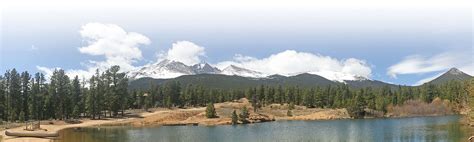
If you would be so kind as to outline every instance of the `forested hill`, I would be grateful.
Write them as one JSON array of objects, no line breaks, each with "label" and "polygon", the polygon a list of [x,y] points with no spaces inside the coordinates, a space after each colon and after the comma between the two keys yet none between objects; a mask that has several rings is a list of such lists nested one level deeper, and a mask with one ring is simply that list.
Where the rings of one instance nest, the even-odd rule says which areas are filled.
[{"label": "forested hill", "polygon": [[[288,77],[279,75],[274,75],[264,78],[252,78],[237,76],[232,76],[217,74],[208,74],[188,75],[182,76],[172,79],[164,79],[142,78],[135,80],[131,81],[129,87],[130,90],[139,89],[149,89],[151,86],[158,85],[171,81],[177,81],[181,83],[179,84],[186,85],[191,84],[196,85],[200,85],[204,87],[223,89],[243,89],[253,87],[260,85],[272,86],[276,86],[280,85],[285,86],[315,87],[319,86],[322,87],[330,85],[342,85],[343,83],[335,81],[332,81],[318,75],[308,74],[302,74]],[[396,87],[396,85],[391,84],[379,81],[366,79],[364,80],[345,81],[346,84],[351,87],[356,88],[372,87],[377,88],[388,86],[392,88]]]}]

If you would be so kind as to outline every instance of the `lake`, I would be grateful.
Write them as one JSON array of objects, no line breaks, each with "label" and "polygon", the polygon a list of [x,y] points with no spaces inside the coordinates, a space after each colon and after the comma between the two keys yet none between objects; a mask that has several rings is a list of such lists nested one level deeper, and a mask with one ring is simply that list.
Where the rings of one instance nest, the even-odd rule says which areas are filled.
[{"label": "lake", "polygon": [[361,141],[368,142],[372,141],[376,142],[385,141],[444,141],[448,142],[455,141],[466,141],[473,131],[463,126],[459,122],[460,116],[454,115],[450,116],[424,117],[400,118],[372,119],[346,120],[303,121],[279,121],[245,125],[229,126],[168,126],[141,128],[136,128],[123,126],[109,127],[99,127],[85,128],[81,130],[68,129],[61,131],[60,142],[156,142],[160,141],[173,142],[272,142],[276,141],[289,142],[297,141],[308,142],[320,141],[324,142],[335,141]]}]

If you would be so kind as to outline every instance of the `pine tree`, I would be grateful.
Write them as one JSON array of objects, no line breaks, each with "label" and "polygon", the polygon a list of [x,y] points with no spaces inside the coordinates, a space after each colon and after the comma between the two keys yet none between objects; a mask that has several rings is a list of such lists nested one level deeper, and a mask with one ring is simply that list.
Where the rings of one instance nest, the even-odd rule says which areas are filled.
[{"label": "pine tree", "polygon": [[81,112],[80,113],[81,104],[82,106],[82,101],[81,96],[82,98],[81,85],[78,76],[75,76],[72,82],[72,86],[71,90],[72,96],[73,112],[72,114],[74,118],[78,118],[79,117]]},{"label": "pine tree", "polygon": [[267,105],[272,103],[273,102],[273,98],[271,98],[271,94],[269,93],[271,93],[270,89],[271,91],[270,87],[265,87],[264,96],[264,98],[265,102],[264,100],[264,105]]},{"label": "pine tree", "polygon": [[347,109],[348,111],[350,116],[357,119],[358,118],[363,118],[365,114],[364,107],[365,109],[365,102],[361,94],[363,94],[363,91],[360,91],[355,97],[353,101],[351,106]]},{"label": "pine tree", "polygon": [[259,103],[257,95],[253,94],[255,95],[251,95],[252,97],[252,105],[254,112],[258,112],[257,111],[259,107]]},{"label": "pine tree", "polygon": [[5,120],[6,120],[7,115],[6,114],[6,103],[5,105],[6,100],[5,95],[6,97],[5,89],[6,91],[5,85],[5,81],[4,77],[0,75],[0,121]]},{"label": "pine tree", "polygon": [[20,122],[24,122],[26,120],[25,115],[25,114],[22,110],[19,114],[19,120]]},{"label": "pine tree", "polygon": [[51,78],[50,92],[52,93],[54,110],[56,119],[68,119],[71,113],[73,108],[70,95],[70,82],[69,77],[65,74],[64,70],[60,69],[61,70],[55,70],[52,75]]},{"label": "pine tree", "polygon": [[232,122],[231,120],[232,125],[234,125],[238,124],[238,117],[236,111],[237,110],[233,110],[231,118],[232,118]]},{"label": "pine tree", "polygon": [[97,87],[96,76],[92,76],[89,81],[89,90],[86,97],[86,103],[85,107],[86,111],[91,118],[91,119],[95,119],[97,114],[96,97],[97,91]]},{"label": "pine tree", "polygon": [[18,116],[20,115],[21,109],[23,104],[21,102],[21,83],[20,74],[15,70],[17,69],[12,69],[9,73],[5,74],[5,76],[7,79],[7,109],[9,110],[7,114],[10,116],[10,121],[14,121],[18,120]]},{"label": "pine tree", "polygon": [[79,118],[80,114],[81,113],[78,105],[76,105],[76,107],[75,105],[72,113],[72,117],[75,118]]},{"label": "pine tree", "polygon": [[265,100],[264,96],[265,92],[264,93],[265,89],[263,85],[261,85],[257,88],[256,93],[256,98],[258,101],[258,108],[259,108],[264,105]]},{"label": "pine tree", "polygon": [[303,94],[304,97],[303,98],[304,105],[309,108],[311,108],[315,107],[314,104],[314,91],[311,89],[305,89],[304,93]]},{"label": "pine tree", "polygon": [[248,120],[249,116],[250,115],[246,106],[244,106],[241,110],[241,112],[239,116],[241,122],[244,123],[248,123],[248,122],[247,118]]},{"label": "pine tree", "polygon": [[118,75],[117,73],[117,78],[118,82],[117,87],[117,96],[119,97],[118,102],[119,103],[122,117],[124,116],[124,112],[127,107],[127,103],[126,96],[128,96],[128,91],[129,93],[128,86],[128,82],[129,82],[128,78],[125,73],[119,73]]},{"label": "pine tree", "polygon": [[101,74],[97,68],[96,72],[96,76],[95,80],[96,84],[95,93],[94,92],[95,97],[94,106],[96,110],[95,111],[96,114],[99,120],[100,119],[102,118],[102,113],[104,110],[106,106],[102,105],[105,103],[105,98],[104,94],[106,93],[105,87],[105,83],[104,79],[105,77],[104,73]]},{"label": "pine tree", "polygon": [[40,79],[39,73],[36,73],[34,78],[31,79],[31,92],[28,98],[28,111],[29,117],[30,119],[34,119],[39,120],[38,114],[39,110],[38,108],[38,104],[40,101],[38,100],[39,92],[39,77]]},{"label": "pine tree", "polygon": [[39,120],[44,119],[45,119],[45,112],[47,112],[46,107],[46,101],[48,94],[47,90],[48,86],[45,82],[46,82],[46,80],[44,74],[40,73],[38,74],[40,75],[36,76],[35,75],[36,81],[39,87],[39,91],[37,95],[38,98],[36,99],[38,100],[37,107],[37,116]]},{"label": "pine tree", "polygon": [[282,86],[277,86],[279,87],[275,89],[275,92],[273,96],[274,96],[274,101],[272,102],[277,103],[283,104],[282,100],[281,102],[282,98]]},{"label": "pine tree", "polygon": [[385,99],[383,95],[377,95],[375,98],[375,109],[381,111],[386,112],[387,110],[386,111],[386,106]]},{"label": "pine tree", "polygon": [[29,102],[31,89],[30,85],[30,81],[31,77],[29,73],[26,71],[21,73],[21,91],[20,106],[16,106],[20,108],[20,111],[24,113],[23,116],[25,121],[29,119]]},{"label": "pine tree", "polygon": [[376,109],[376,104],[375,100],[376,102],[375,95],[373,93],[372,88],[368,87],[367,89],[366,87],[365,94],[365,98],[367,106],[367,108],[372,109]]},{"label": "pine tree", "polygon": [[209,103],[206,108],[206,117],[209,118],[217,118],[217,114],[215,108],[214,109],[214,104],[210,103]]}]

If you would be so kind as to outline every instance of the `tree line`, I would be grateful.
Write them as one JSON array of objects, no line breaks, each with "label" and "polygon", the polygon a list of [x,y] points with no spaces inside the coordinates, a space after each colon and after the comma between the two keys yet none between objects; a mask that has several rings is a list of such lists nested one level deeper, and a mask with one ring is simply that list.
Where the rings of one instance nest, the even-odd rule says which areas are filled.
[{"label": "tree line", "polygon": [[452,106],[457,110],[466,106],[468,95],[468,89],[469,82],[452,80],[439,85],[431,84],[424,84],[420,86],[388,86],[377,88],[368,87],[364,88],[352,88],[345,84],[337,85],[330,85],[323,87],[318,86],[314,87],[282,86],[277,86],[261,85],[245,89],[222,89],[206,87],[190,84],[184,85],[179,82],[173,81],[159,85],[150,85],[150,89],[140,90],[132,90],[132,94],[140,94],[149,93],[149,97],[135,97],[131,102],[136,102],[131,104],[132,108],[153,107],[204,107],[210,103],[216,103],[237,100],[244,97],[249,99],[255,111],[262,107],[275,103],[280,104],[288,104],[305,106],[309,108],[347,108],[352,116],[357,118],[364,115],[364,109],[374,110],[386,113],[389,106],[403,105],[407,100],[420,100],[427,103],[431,103],[436,98],[449,101]]},{"label": "tree line", "polygon": [[102,117],[116,117],[123,114],[124,110],[128,108],[127,104],[128,92],[128,79],[125,73],[119,73],[120,66],[114,66],[102,72],[98,70],[90,79],[81,79],[77,76],[71,79],[62,69],[56,69],[49,78],[48,83],[44,74],[38,73],[32,75],[26,71],[19,73],[16,69],[8,70],[2,77],[0,74],[0,119],[4,121],[17,121],[34,120],[57,119],[62,120],[83,117],[89,117],[93,119],[99,119]]},{"label": "tree line", "polygon": [[128,109],[146,109],[154,107],[181,107],[203,107],[209,104],[236,100],[244,97],[250,100],[255,111],[262,107],[275,103],[282,104],[302,105],[311,108],[347,108],[352,116],[359,117],[364,115],[363,109],[368,109],[386,112],[389,105],[400,105],[409,100],[421,100],[428,103],[438,97],[449,101],[457,108],[465,106],[468,95],[470,82],[450,81],[440,85],[428,84],[414,87],[410,86],[387,86],[379,88],[352,88],[344,84],[312,87],[260,85],[245,89],[219,89],[190,84],[182,84],[176,81],[171,81],[158,85],[151,84],[148,90],[128,90],[129,80],[125,73],[119,72],[120,66],[114,66],[102,72],[98,70],[91,78],[80,78],[75,75],[72,79],[61,69],[56,69],[48,79],[43,73],[37,73],[33,75],[26,71],[20,73],[16,69],[8,70],[0,77],[0,119],[4,121],[19,121],[32,120],[84,118],[99,119],[106,117],[119,117],[124,116],[124,111]]}]

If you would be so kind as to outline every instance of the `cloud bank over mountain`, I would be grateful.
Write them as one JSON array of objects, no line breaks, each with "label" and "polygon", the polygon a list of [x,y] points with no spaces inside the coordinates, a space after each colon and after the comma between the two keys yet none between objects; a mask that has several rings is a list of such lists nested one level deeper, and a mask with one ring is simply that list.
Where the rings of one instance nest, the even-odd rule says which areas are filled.
[{"label": "cloud bank over mountain", "polygon": [[220,62],[215,65],[221,69],[231,65],[235,65],[257,71],[270,75],[277,74],[288,76],[303,73],[310,73],[319,75],[332,80],[336,80],[340,81],[345,80],[353,80],[357,77],[371,78],[371,68],[364,60],[352,58],[344,59],[338,59],[328,56],[304,52],[300,52],[293,50],[287,50],[282,52],[270,55],[269,57],[258,59],[253,57],[240,55],[236,55],[233,60]]}]

